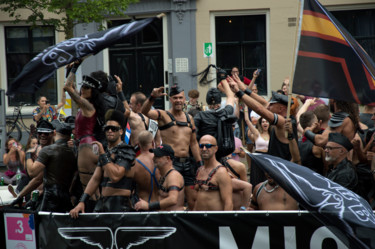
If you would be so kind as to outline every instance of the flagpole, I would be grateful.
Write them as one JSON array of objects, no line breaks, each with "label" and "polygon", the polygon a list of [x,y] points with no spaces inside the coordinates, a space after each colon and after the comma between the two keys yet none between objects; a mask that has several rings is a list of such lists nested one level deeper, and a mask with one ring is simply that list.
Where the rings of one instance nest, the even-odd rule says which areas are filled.
[{"label": "flagpole", "polygon": [[[292,93],[291,90],[293,86],[294,74],[295,69],[296,59],[298,55],[298,49],[299,45],[300,33],[302,18],[302,12],[303,8],[302,1],[305,1],[303,0],[299,0],[298,9],[298,14],[297,25],[295,34],[294,49],[294,54],[293,58],[292,65],[290,80],[288,91],[288,98],[287,113],[287,117],[291,118],[290,117],[290,114]],[[285,130],[285,134],[286,138],[288,136],[288,132],[286,131]]]}]

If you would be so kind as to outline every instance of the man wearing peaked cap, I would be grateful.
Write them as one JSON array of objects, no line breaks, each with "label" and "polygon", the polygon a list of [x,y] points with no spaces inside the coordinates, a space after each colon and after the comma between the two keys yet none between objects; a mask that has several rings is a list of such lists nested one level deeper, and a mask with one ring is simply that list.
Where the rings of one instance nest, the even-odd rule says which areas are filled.
[{"label": "man wearing peaked cap", "polygon": [[[77,161],[73,151],[67,144],[72,130],[70,126],[56,120],[54,123],[56,132],[55,139],[55,143],[51,145],[43,147],[41,151],[40,151],[36,160],[28,169],[29,174],[32,178],[37,176],[44,171],[44,193],[40,209],[41,211],[60,212],[68,212],[72,207],[70,199],[70,194],[69,190],[74,176],[77,170]],[[37,129],[38,133],[50,131],[54,128],[51,123],[44,123],[40,122]]]},{"label": "man wearing peaked cap", "polygon": [[287,160],[291,160],[291,154],[289,150],[289,140],[297,139],[297,128],[295,119],[291,116],[292,121],[293,133],[286,137],[285,136],[286,131],[285,126],[286,121],[288,97],[272,91],[272,97],[269,103],[263,98],[249,89],[246,88],[248,87],[235,76],[235,82],[230,82],[231,88],[238,98],[242,100],[247,106],[269,122],[272,126],[270,140],[268,150],[268,154],[280,157]]},{"label": "man wearing peaked cap", "polygon": [[339,133],[330,133],[327,144],[325,147],[325,154],[326,152],[325,160],[330,164],[330,168],[328,173],[327,178],[355,192],[358,182],[357,175],[352,162],[347,159],[348,152],[354,147],[347,137]]},{"label": "man wearing peaked cap", "polygon": [[[162,97],[167,95],[164,91],[164,87],[154,88],[149,98],[145,102],[142,107],[142,113],[148,117],[157,121],[163,143],[169,144],[170,146],[174,148],[175,154],[173,162],[173,167],[182,174],[184,178],[185,186],[190,186],[194,185],[196,165],[192,164],[190,159],[189,150],[191,150],[195,160],[197,163],[201,164],[201,157],[199,153],[198,143],[196,137],[194,120],[193,120],[192,116],[183,111],[185,104],[185,98],[184,91],[178,86],[176,85],[171,87],[169,91],[171,107],[168,111],[159,109],[155,110],[150,110],[156,98]],[[185,187],[185,193],[190,211],[193,208],[195,191],[190,187]]]},{"label": "man wearing peaked cap", "polygon": [[181,174],[174,168],[172,164],[174,156],[174,151],[170,145],[166,144],[163,144],[154,149],[150,149],[150,152],[154,154],[153,160],[155,165],[160,171],[161,179],[159,183],[159,201],[149,203],[142,199],[134,205],[137,211],[142,210],[157,211],[155,210],[176,211],[180,211],[184,210],[184,180]]}]

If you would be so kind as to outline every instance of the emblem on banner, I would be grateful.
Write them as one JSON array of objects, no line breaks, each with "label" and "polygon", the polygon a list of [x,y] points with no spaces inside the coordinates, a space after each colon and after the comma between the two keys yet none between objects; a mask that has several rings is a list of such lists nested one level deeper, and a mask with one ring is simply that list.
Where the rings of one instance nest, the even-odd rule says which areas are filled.
[{"label": "emblem on banner", "polygon": [[97,246],[104,249],[114,249],[112,248],[120,249],[124,248],[128,249],[134,246],[140,245],[145,243],[151,239],[162,239],[167,238],[178,230],[174,227],[118,227],[114,233],[109,227],[66,227],[64,228],[58,228],[58,232],[63,238],[68,239],[78,239],[89,245]]}]

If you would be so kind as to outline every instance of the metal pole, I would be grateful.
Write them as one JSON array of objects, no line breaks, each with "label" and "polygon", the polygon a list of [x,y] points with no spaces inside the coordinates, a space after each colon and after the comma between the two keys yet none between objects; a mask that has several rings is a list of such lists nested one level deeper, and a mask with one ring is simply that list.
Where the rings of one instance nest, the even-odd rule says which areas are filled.
[{"label": "metal pole", "polygon": [[0,89],[0,157],[0,165],[4,164],[3,163],[3,156],[5,152],[6,134],[6,118],[5,99],[5,91],[4,89]]}]

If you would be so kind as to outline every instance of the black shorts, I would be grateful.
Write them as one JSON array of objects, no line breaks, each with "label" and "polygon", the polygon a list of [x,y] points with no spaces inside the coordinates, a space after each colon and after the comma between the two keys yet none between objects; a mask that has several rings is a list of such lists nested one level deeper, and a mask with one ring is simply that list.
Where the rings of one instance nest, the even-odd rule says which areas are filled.
[{"label": "black shorts", "polygon": [[174,168],[183,176],[184,180],[184,184],[185,186],[189,186],[194,185],[195,179],[195,175],[196,167],[193,163],[192,165],[190,158],[188,158],[183,162],[181,162],[180,158],[174,158],[173,163]]},{"label": "black shorts", "polygon": [[94,212],[128,212],[133,211],[130,204],[130,198],[125,196],[106,196],[102,197],[98,200],[94,209]]}]

